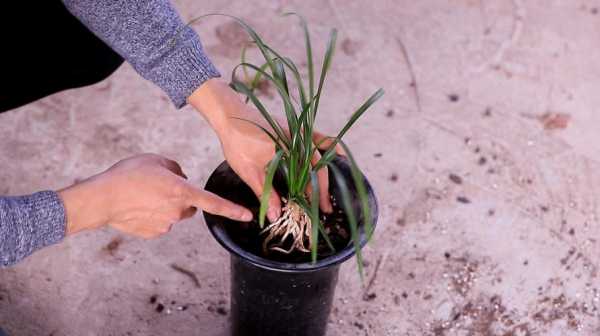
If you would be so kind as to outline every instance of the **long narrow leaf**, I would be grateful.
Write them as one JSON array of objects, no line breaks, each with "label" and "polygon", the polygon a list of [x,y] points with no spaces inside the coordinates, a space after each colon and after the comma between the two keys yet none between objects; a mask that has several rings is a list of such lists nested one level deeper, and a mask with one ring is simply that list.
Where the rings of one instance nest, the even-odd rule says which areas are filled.
[{"label": "long narrow leaf", "polygon": [[[245,68],[248,67],[252,69],[263,76],[268,80],[274,84],[284,103],[286,114],[286,118],[288,122],[288,129],[290,132],[290,134],[297,134],[298,121],[294,111],[293,110],[293,106],[290,100],[289,94],[286,88],[277,80],[272,76],[267,73],[262,69],[253,64],[249,63],[240,63],[233,68],[232,75],[232,83],[235,81],[237,69],[241,67]],[[252,89],[249,88],[251,94],[253,94]],[[252,102],[256,105],[255,101]]]},{"label": "long narrow leaf", "polygon": [[326,232],[322,223],[320,221],[318,226],[320,234],[324,239],[326,243],[330,249],[332,253],[333,253],[337,252]]},{"label": "long narrow leaf", "polygon": [[247,122],[252,124],[263,131],[265,133],[272,139],[277,148],[277,149],[281,149],[286,145],[281,143],[274,135],[261,125],[254,121],[242,118],[234,117],[231,118],[236,119]]},{"label": "long narrow leaf", "polygon": [[273,129],[279,139],[289,148],[290,146],[289,142],[281,126],[275,119],[274,120],[260,101],[252,91],[243,83],[233,79],[230,85],[236,91],[245,95],[250,98],[253,103],[258,110],[265,119]]},{"label": "long narrow leaf", "polygon": [[311,184],[312,188],[311,203],[311,210],[310,215],[312,226],[312,230],[310,239],[311,243],[311,259],[314,264],[317,259],[317,250],[319,233],[318,229],[320,220],[319,217],[319,185],[317,176],[314,170],[311,174]]},{"label": "long narrow leaf", "polygon": [[[276,69],[275,68],[276,66],[266,46],[260,37],[253,28],[249,26],[246,22],[234,16],[226,14],[220,13],[210,13],[197,17],[193,19],[188,22],[187,26],[189,26],[208,16],[223,16],[228,17],[232,19],[238,23],[250,36],[259,49],[267,63],[268,63],[272,73],[275,73]],[[181,30],[174,38],[175,39],[181,34]]]},{"label": "long narrow leaf", "polygon": [[[247,48],[249,44],[244,44],[242,47],[240,59],[241,64],[242,63],[246,63],[246,54]],[[244,80],[247,84],[250,80],[250,76],[246,68],[243,68],[244,76]]]},{"label": "long narrow leaf", "polygon": [[347,184],[338,168],[333,165],[329,165],[341,194],[342,204],[347,217],[350,228],[352,241],[353,241],[355,251],[357,259],[358,269],[361,280],[364,280],[363,266],[361,249],[360,242],[360,238],[358,232],[358,225],[357,220],[352,204],[350,193]]},{"label": "long narrow leaf", "polygon": [[[327,234],[321,221],[318,221],[318,229],[321,237],[323,238],[333,254],[337,251],[336,250]],[[311,208],[308,204],[304,199],[300,198],[295,200],[307,213],[310,213],[311,209]]]},{"label": "long narrow leaf", "polygon": [[355,185],[360,202],[361,202],[362,214],[367,240],[371,239],[373,231],[373,227],[371,215],[371,210],[369,202],[369,199],[364,181],[362,174],[348,146],[342,141],[339,142],[342,146],[350,163],[351,174]]},{"label": "long narrow leaf", "polygon": [[306,105],[307,101],[306,100],[306,95],[303,82],[299,71],[297,67],[293,61],[289,58],[283,56],[266,44],[265,47],[274,57],[272,61],[279,60],[291,71],[294,76],[295,81],[299,91],[299,96],[301,100],[302,105]]},{"label": "long narrow leaf", "polygon": [[300,20],[300,23],[304,33],[305,41],[305,45],[307,58],[307,62],[309,82],[309,93],[310,97],[314,97],[314,65],[312,53],[312,48],[309,30],[305,18],[301,15],[294,12],[286,13],[285,12],[284,16],[293,15],[297,16]]},{"label": "long narrow leaf", "polygon": [[345,134],[370,106],[376,102],[384,93],[384,89],[378,89],[373,95],[354,112],[349,120],[336,137],[332,138],[333,140],[332,144],[328,148],[322,158],[316,166],[317,167],[323,167],[323,158],[327,157],[335,150],[335,147]]},{"label": "long narrow leaf", "polygon": [[283,150],[279,150],[271,161],[268,166],[264,183],[263,190],[260,201],[259,216],[259,227],[263,228],[270,195],[272,190],[272,183],[274,175],[279,165],[279,163],[283,154]]},{"label": "long narrow leaf", "polygon": [[326,75],[329,70],[334,52],[337,39],[337,30],[332,28],[327,46],[326,52],[324,58],[320,78],[313,109],[312,121],[314,122],[318,108],[320,100],[322,90],[326,76]]}]

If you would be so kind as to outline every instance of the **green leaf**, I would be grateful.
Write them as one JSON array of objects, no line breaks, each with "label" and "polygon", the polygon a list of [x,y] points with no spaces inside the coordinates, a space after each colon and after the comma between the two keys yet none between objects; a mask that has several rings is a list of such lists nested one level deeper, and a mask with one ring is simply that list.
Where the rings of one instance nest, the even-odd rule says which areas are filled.
[{"label": "green leaf", "polygon": [[263,131],[265,133],[272,139],[278,150],[282,148],[281,143],[275,136],[261,125],[251,120],[245,119],[244,118],[232,117],[234,119],[241,120],[252,124]]},{"label": "green leaf", "polygon": [[269,124],[272,128],[276,134],[279,140],[285,144],[287,148],[290,148],[290,144],[282,128],[276,120],[271,117],[271,116],[263,105],[253,92],[243,83],[233,78],[230,86],[236,91],[245,95],[250,98],[254,105]]},{"label": "green leaf", "polygon": [[326,52],[324,58],[318,87],[314,104],[312,119],[313,123],[316,117],[316,112],[317,112],[322,90],[326,76],[326,75],[329,70],[334,52],[337,39],[337,29],[332,29],[330,33],[329,41],[328,42]]},{"label": "green leaf", "polygon": [[294,15],[298,17],[304,33],[307,62],[309,82],[309,96],[312,97],[314,96],[314,64],[313,59],[311,42],[310,35],[306,21],[303,16],[297,13],[293,12],[282,14],[285,16]]},{"label": "green leaf", "polygon": [[314,264],[317,259],[317,245],[319,234],[318,236],[319,231],[318,230],[320,221],[319,216],[319,185],[317,175],[313,170],[311,173],[311,182],[312,190],[311,205],[311,209],[310,216],[312,225],[311,240],[311,259]]},{"label": "green leaf", "polygon": [[[236,73],[238,68],[243,67],[245,68],[248,67],[254,70],[259,74],[263,76],[268,80],[274,84],[284,103],[286,113],[286,117],[288,124],[288,129],[291,135],[297,134],[298,122],[293,106],[290,100],[289,93],[285,87],[277,80],[272,76],[267,73],[262,69],[252,64],[248,63],[240,63],[233,68],[232,75],[232,83],[236,82]],[[253,94],[253,89],[248,88],[251,94]],[[256,106],[256,102],[253,100],[254,105]],[[256,107],[260,109],[259,105]],[[257,97],[256,101],[259,101]]]},{"label": "green leaf", "polygon": [[[241,57],[240,55],[241,63],[246,63],[246,54],[247,48],[249,44],[245,44],[242,46]],[[248,72],[246,68],[243,68],[244,76],[244,80],[247,84],[250,80],[250,77]]]},{"label": "green leaf", "polygon": [[365,230],[367,241],[371,239],[373,232],[373,225],[371,215],[371,210],[369,202],[369,198],[362,174],[348,146],[342,141],[339,142],[342,146],[350,163],[351,174],[354,182],[361,205]]},{"label": "green leaf", "polygon": [[283,153],[282,149],[276,152],[275,157],[271,161],[268,166],[264,183],[263,190],[260,201],[259,218],[259,227],[263,228],[270,195],[272,190],[272,183],[274,175],[279,165]]},{"label": "green leaf", "polygon": [[[210,13],[194,18],[186,25],[189,26],[202,19],[209,16],[223,16],[228,17],[232,19],[238,23],[249,35],[257,46],[270,68],[272,73],[276,73],[276,65],[274,61],[269,52],[268,47],[262,40],[255,30],[251,27],[244,21],[237,17],[231,15],[220,13]],[[173,38],[176,39],[181,33],[183,29]]]},{"label": "green leaf", "polygon": [[336,251],[330,239],[325,231],[323,224],[320,221],[319,223],[319,232],[326,242],[332,253],[335,253]]},{"label": "green leaf", "polygon": [[354,112],[349,120],[336,137],[332,137],[334,140],[328,148],[322,158],[317,164],[316,167],[320,167],[324,166],[323,158],[330,157],[331,152],[335,151],[335,147],[345,134],[362,115],[365,111],[379,99],[384,95],[384,89],[378,89],[373,95]]},{"label": "green leaf", "polygon": [[331,170],[336,181],[336,183],[342,197],[342,205],[347,217],[350,228],[352,241],[353,241],[355,251],[357,259],[358,269],[361,280],[364,280],[364,276],[360,239],[358,232],[358,226],[357,219],[352,206],[351,196],[347,185],[342,174],[334,164],[328,166]]}]

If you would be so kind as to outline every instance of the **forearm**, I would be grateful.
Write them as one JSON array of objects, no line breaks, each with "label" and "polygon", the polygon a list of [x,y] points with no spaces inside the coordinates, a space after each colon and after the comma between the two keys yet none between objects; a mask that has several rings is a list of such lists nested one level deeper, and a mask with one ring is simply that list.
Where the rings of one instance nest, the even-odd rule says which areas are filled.
[{"label": "forearm", "polygon": [[58,194],[52,191],[43,191],[31,195],[12,197],[0,197],[0,266],[8,266],[16,263],[41,248],[61,241],[65,235],[66,226],[65,211],[61,200]]},{"label": "forearm", "polygon": [[114,50],[130,63],[140,75],[150,80],[163,89],[178,107],[185,105],[186,99],[190,94],[207,80],[220,75],[204,52],[200,40],[195,32],[184,24],[176,11],[168,0],[63,0],[68,10]]}]

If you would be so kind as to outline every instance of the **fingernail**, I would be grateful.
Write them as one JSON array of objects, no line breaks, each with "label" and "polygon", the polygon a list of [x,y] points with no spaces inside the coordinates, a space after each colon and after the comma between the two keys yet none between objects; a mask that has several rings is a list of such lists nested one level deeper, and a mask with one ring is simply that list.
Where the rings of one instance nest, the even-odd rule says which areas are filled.
[{"label": "fingernail", "polygon": [[270,222],[275,222],[279,216],[276,209],[272,208],[270,208],[267,213],[267,216]]},{"label": "fingernail", "polygon": [[252,213],[248,211],[244,211],[241,216],[240,219],[242,221],[243,221],[247,222],[252,220]]}]

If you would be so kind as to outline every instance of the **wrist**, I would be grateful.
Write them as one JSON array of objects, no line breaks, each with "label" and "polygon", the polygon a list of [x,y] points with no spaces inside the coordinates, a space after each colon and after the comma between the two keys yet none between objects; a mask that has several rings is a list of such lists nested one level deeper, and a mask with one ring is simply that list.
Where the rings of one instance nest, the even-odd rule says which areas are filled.
[{"label": "wrist", "polygon": [[62,200],[65,209],[66,217],[66,234],[70,235],[84,230],[97,228],[102,226],[108,221],[102,213],[106,208],[105,202],[102,201],[100,193],[93,178],[58,191],[59,196]]},{"label": "wrist", "polygon": [[241,111],[244,105],[238,95],[222,80],[217,78],[213,78],[205,82],[188,97],[188,103],[201,113],[219,136],[228,130],[232,119],[240,116],[236,115],[237,111]]}]

